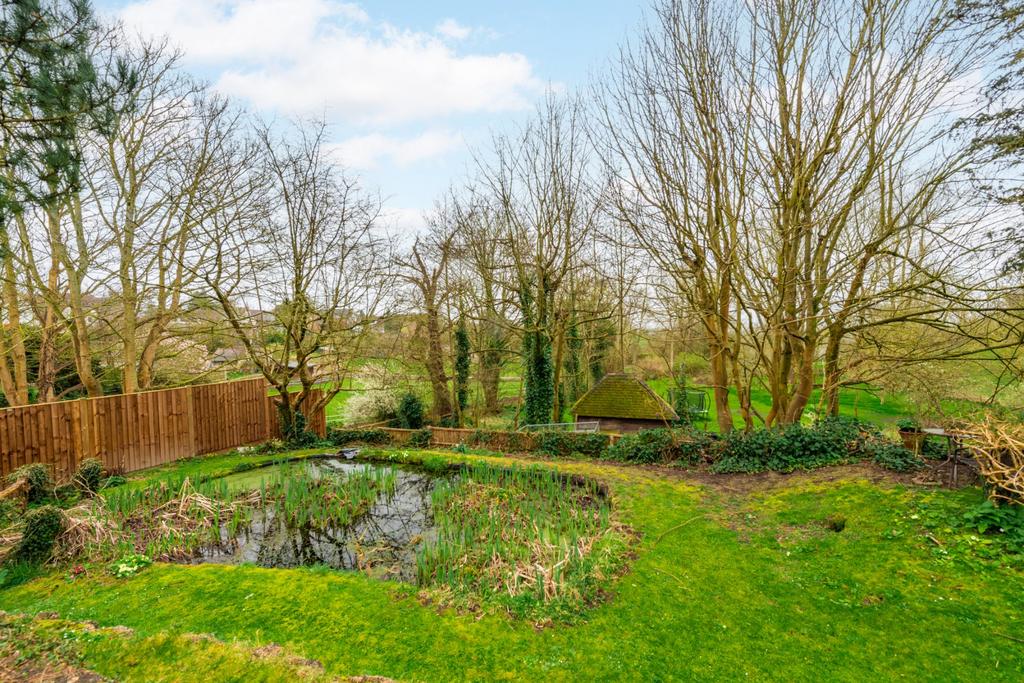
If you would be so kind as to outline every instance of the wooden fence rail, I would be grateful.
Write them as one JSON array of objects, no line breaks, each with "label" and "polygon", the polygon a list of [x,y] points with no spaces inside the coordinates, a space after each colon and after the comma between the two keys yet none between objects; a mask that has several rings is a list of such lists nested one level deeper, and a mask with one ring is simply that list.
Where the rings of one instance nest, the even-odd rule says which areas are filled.
[{"label": "wooden fence rail", "polygon": [[[0,476],[5,476],[22,465],[39,462],[51,465],[57,480],[67,481],[84,458],[98,457],[109,471],[129,472],[167,463],[179,459],[261,442],[280,436],[277,412],[264,379],[258,378],[237,381],[98,398],[33,405],[0,410]],[[309,428],[323,437],[327,430],[323,409],[307,417]]]}]

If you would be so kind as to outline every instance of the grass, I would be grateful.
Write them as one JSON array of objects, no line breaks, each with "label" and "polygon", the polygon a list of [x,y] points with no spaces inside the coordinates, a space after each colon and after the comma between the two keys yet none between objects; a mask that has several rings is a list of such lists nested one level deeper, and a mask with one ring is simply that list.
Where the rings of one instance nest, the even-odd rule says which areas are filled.
[{"label": "grass", "polygon": [[[126,580],[95,570],[73,579],[60,571],[0,592],[0,608],[27,613],[55,610],[64,618],[135,628],[135,639],[115,652],[85,649],[83,664],[105,675],[147,681],[146,672],[177,669],[182,680],[224,680],[249,674],[236,659],[215,670],[204,653],[193,668],[186,650],[157,643],[181,643],[185,633],[209,633],[232,646],[253,648],[276,642],[299,656],[318,659],[330,674],[381,675],[403,680],[722,680],[849,681],[906,679],[1017,681],[1024,673],[1024,622],[1024,579],[1014,557],[979,555],[956,521],[982,498],[978,489],[950,492],[867,481],[851,468],[849,478],[829,482],[820,474],[792,475],[781,486],[747,495],[724,489],[707,489],[647,470],[565,461],[558,469],[600,479],[609,485],[616,516],[642,534],[628,573],[613,583],[613,596],[583,614],[583,623],[542,629],[499,615],[461,614],[418,598],[414,588],[317,568],[293,570],[233,566],[157,564]],[[393,452],[395,460],[464,459],[452,454]],[[825,520],[840,517],[845,521],[841,532],[831,531]],[[224,469],[216,457],[208,459],[209,472]],[[503,465],[508,460],[471,458]]]},{"label": "grass", "polygon": [[254,681],[335,680],[308,663],[278,648],[266,648],[261,651],[199,635],[175,636],[170,635],[142,636],[125,629],[110,629],[48,616],[32,619],[24,615],[0,615],[0,680],[92,680],[83,676],[90,665],[102,669],[106,676],[125,681],[198,681],[241,680],[240,672],[245,672],[245,680]]},{"label": "grass", "polygon": [[[900,417],[916,414],[913,406],[901,397],[877,391],[866,385],[843,388],[840,392],[839,403],[839,415],[853,417],[876,424],[880,427],[892,427]],[[766,415],[771,408],[771,395],[766,389],[754,387],[751,392],[752,407],[762,415]],[[717,411],[710,387],[696,386],[690,388],[707,391],[709,410],[707,427],[709,431],[718,432]],[[648,384],[662,397],[667,398],[672,381],[666,377],[649,381]],[[738,426],[743,426],[743,419],[734,395],[730,392],[730,407],[734,422]],[[814,389],[809,401],[807,419],[812,419],[811,411],[815,410],[820,399],[820,390]]]}]

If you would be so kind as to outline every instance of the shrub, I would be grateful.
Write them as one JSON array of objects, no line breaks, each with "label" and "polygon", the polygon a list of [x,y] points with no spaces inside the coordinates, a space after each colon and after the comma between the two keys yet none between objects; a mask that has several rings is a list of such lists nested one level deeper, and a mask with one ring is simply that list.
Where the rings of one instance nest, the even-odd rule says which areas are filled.
[{"label": "shrub", "polygon": [[712,437],[706,434],[687,430],[651,429],[624,436],[606,449],[603,455],[606,459],[627,462],[650,464],[656,463],[663,464],[675,462],[689,464],[696,464],[704,457],[713,441]]},{"label": "shrub", "polygon": [[412,446],[418,448],[424,448],[429,447],[432,437],[432,432],[429,428],[425,428],[416,431],[411,434],[408,443]]},{"label": "shrub", "polygon": [[99,459],[93,458],[86,458],[80,464],[73,480],[75,485],[82,491],[92,494],[94,494],[100,490],[103,477],[103,464]]},{"label": "shrub", "polygon": [[810,427],[794,424],[778,428],[757,430],[748,432],[735,431],[723,436],[719,450],[719,456],[712,469],[718,473],[772,471],[788,472],[798,469],[809,469],[847,462],[860,456],[867,435],[858,421],[847,419],[828,418]]},{"label": "shrub", "polygon": [[907,472],[919,469],[923,466],[921,461],[917,458],[913,452],[898,444],[886,441],[878,440],[867,445],[865,453],[871,457],[875,463],[887,469],[899,472]]},{"label": "shrub", "polygon": [[920,431],[920,423],[916,418],[908,417],[898,418],[896,425],[900,431]]},{"label": "shrub", "polygon": [[411,392],[406,392],[401,398],[397,407],[397,420],[399,428],[408,429],[421,429],[424,425],[424,407],[420,398],[415,394]]},{"label": "shrub", "polygon": [[18,468],[8,475],[8,482],[13,483],[23,478],[27,481],[27,491],[26,495],[28,503],[36,503],[46,499],[51,495],[53,488],[53,483],[48,465],[40,463],[32,463]]},{"label": "shrub", "polygon": [[123,475],[111,475],[104,480],[102,486],[104,490],[124,485],[128,481]]},{"label": "shrub", "polygon": [[392,439],[390,434],[380,429],[333,429],[328,432],[328,441],[332,444],[339,447],[355,443],[360,443],[372,445],[385,445],[390,443]]},{"label": "shrub", "polygon": [[23,534],[14,554],[16,559],[31,563],[42,563],[50,558],[56,541],[64,527],[64,516],[60,509],[50,504],[36,508],[30,509],[26,514],[24,519]]},{"label": "shrub", "polygon": [[357,425],[391,420],[397,417],[400,400],[399,396],[391,389],[371,389],[355,394],[348,399],[344,407],[344,423],[352,425]]},{"label": "shrub", "polygon": [[592,457],[598,457],[609,444],[610,439],[607,435],[601,434],[577,432],[544,432],[539,434],[536,450],[540,453],[552,456],[567,456],[577,453]]},{"label": "shrub", "polygon": [[118,578],[127,578],[133,576],[146,567],[152,564],[152,561],[147,555],[132,553],[121,558],[110,566],[110,570],[113,575]]},{"label": "shrub", "polygon": [[[253,450],[254,453],[262,455],[270,455],[284,452],[288,450],[287,444],[282,439],[272,439],[256,446]],[[238,451],[244,451],[241,447]]]}]

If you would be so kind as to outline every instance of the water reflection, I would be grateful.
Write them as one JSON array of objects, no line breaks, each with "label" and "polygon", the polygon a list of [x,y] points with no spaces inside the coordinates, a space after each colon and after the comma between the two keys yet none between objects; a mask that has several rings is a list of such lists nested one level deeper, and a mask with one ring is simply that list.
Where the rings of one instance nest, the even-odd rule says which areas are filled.
[{"label": "water reflection", "polygon": [[[433,539],[435,534],[430,497],[440,476],[402,467],[380,466],[392,468],[397,476],[395,493],[390,496],[379,496],[372,508],[345,527],[305,525],[291,525],[276,517],[272,506],[254,511],[252,524],[231,539],[226,527],[222,528],[223,545],[207,549],[194,561],[220,563],[252,563],[265,567],[289,567],[324,565],[338,569],[363,570],[380,578],[416,581],[416,552],[422,543]],[[314,474],[345,475],[368,466],[363,463],[356,463],[337,458],[308,461],[300,466],[312,468]]]}]

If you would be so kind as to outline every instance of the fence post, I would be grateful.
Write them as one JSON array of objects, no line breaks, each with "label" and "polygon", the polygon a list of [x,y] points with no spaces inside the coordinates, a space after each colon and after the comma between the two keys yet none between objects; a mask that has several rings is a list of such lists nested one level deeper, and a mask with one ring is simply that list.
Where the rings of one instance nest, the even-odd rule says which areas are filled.
[{"label": "fence post", "polygon": [[185,409],[187,424],[189,444],[189,456],[193,457],[199,454],[199,447],[196,440],[196,431],[194,401],[194,395],[195,389],[190,386],[185,396]]}]

